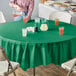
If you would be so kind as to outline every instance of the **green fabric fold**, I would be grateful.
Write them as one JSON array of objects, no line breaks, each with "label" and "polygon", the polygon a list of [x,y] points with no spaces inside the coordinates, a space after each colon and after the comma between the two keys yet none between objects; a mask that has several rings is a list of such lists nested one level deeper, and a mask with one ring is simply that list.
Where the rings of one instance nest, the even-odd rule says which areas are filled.
[{"label": "green fabric fold", "polygon": [[[32,68],[40,65],[47,65],[53,63],[59,65],[60,65],[64,62],[70,59],[74,58],[74,57],[76,54],[76,27],[70,24],[65,23],[61,22],[59,22],[59,26],[55,26],[55,22],[53,21],[48,20],[47,25],[48,23],[49,29],[49,30],[44,32],[39,30],[39,32],[37,33],[31,33],[26,36],[28,37],[23,37],[22,34],[22,29],[27,27],[30,26],[34,26],[34,22],[32,19],[31,21],[27,23],[23,23],[23,21],[13,22],[8,23],[4,24],[3,23],[0,27],[0,46],[3,47],[7,55],[11,62],[12,61],[19,62],[22,69],[26,71],[28,68]],[[64,25],[64,35],[59,35],[59,27],[63,27]],[[42,23],[38,24],[40,25]],[[37,26],[39,27],[41,26]]]}]

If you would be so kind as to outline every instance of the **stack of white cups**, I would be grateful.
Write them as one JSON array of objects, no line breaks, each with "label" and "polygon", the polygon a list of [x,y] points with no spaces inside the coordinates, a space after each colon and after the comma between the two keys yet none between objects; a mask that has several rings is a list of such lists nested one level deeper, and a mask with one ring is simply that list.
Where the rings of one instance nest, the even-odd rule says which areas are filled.
[{"label": "stack of white cups", "polygon": [[26,29],[22,29],[22,33],[23,37],[26,37],[27,35],[27,31],[30,31],[28,32],[32,31],[34,34],[35,30],[35,27],[27,27]]}]

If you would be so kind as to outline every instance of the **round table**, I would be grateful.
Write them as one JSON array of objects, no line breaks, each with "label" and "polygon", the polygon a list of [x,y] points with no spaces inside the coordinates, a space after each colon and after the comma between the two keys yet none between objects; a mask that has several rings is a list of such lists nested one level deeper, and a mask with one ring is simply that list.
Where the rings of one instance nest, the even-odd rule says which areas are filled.
[{"label": "round table", "polygon": [[[76,26],[69,24],[61,22],[60,21],[58,26],[55,26],[55,22],[53,21],[47,20],[47,24],[49,28],[48,27],[48,31],[40,31],[40,30],[39,28],[39,32],[31,33],[28,32],[27,37],[23,37],[22,34],[22,29],[32,26],[35,26],[35,24],[34,20],[31,20],[27,23],[23,23],[22,19],[21,21],[11,22],[3,24],[0,25],[0,46],[4,48],[7,55],[10,60],[14,61],[19,62],[21,67],[25,70],[29,68],[32,68],[36,66],[43,65],[47,65],[51,63],[57,64],[61,65],[60,64],[68,60],[69,59],[73,58],[76,54]],[[59,35],[59,27],[63,27],[62,26],[64,27],[64,35]],[[37,26],[40,28],[41,23]]]}]

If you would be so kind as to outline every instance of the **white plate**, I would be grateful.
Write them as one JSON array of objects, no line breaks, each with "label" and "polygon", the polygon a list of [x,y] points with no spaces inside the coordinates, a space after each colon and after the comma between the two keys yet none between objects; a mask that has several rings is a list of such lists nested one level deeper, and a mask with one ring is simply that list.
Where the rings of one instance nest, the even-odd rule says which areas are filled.
[{"label": "white plate", "polygon": [[74,8],[76,8],[76,6],[71,6],[72,5],[76,5],[76,3],[71,3],[71,5],[69,6],[73,9]]},{"label": "white plate", "polygon": [[[52,5],[56,8],[59,8],[63,11],[68,9],[69,5],[68,3],[60,2],[53,2],[56,3],[61,3],[61,6],[60,4],[58,5],[56,4]],[[65,7],[60,7],[63,5],[67,5],[66,9]]]},{"label": "white plate", "polygon": [[73,9],[74,8],[76,8],[76,6],[69,6]]},{"label": "white plate", "polygon": [[64,11],[68,9],[67,8],[61,7],[60,6],[60,10]]},{"label": "white plate", "polygon": [[47,1],[43,4],[47,5],[51,5],[55,2],[53,1]]},{"label": "white plate", "polygon": [[76,14],[76,12],[68,11],[72,14]]},{"label": "white plate", "polygon": [[61,4],[69,6],[70,4],[69,3],[65,3],[62,1],[56,1],[53,3],[61,3]]}]

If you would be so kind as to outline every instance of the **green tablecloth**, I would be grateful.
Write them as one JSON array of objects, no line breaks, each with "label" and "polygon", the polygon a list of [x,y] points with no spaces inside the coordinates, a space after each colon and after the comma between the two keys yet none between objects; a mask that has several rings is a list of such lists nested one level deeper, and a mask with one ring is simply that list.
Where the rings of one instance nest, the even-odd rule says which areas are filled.
[{"label": "green tablecloth", "polygon": [[[19,62],[21,67],[25,70],[28,68],[31,68],[35,66],[43,65],[47,65],[51,63],[59,64],[59,65],[65,61],[67,61],[69,59],[73,58],[76,54],[76,26],[69,24],[61,22],[59,22],[59,26],[55,26],[55,22],[53,21],[49,21],[48,19],[47,23],[49,28],[49,30],[45,32],[40,31],[40,28],[38,33],[28,33],[27,37],[23,37],[22,34],[22,29],[30,26],[35,26],[35,24],[33,20],[32,20],[27,23],[23,23],[23,21],[13,22],[11,22],[0,25],[0,46],[2,46],[4,48],[9,59],[13,61]],[[59,27],[61,27],[64,26],[64,35],[59,35]]]}]

